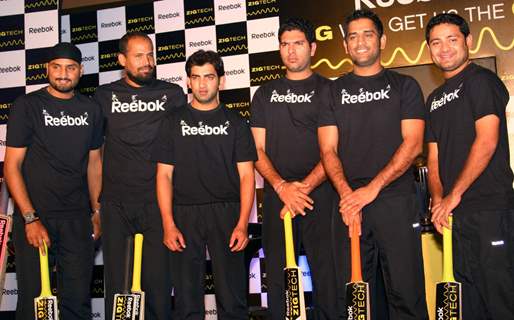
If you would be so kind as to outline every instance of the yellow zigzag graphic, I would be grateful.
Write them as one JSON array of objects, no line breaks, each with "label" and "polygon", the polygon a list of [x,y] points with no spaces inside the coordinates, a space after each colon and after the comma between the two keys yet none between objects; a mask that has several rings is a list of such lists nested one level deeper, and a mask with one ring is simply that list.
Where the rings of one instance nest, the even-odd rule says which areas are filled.
[{"label": "yellow zigzag graphic", "polygon": [[119,65],[118,64],[118,61],[113,61],[108,63],[102,64],[100,64],[99,68],[101,69],[105,68],[109,68],[115,66]]},{"label": "yellow zigzag graphic", "polygon": [[505,46],[501,44],[497,38],[495,33],[494,32],[491,28],[486,26],[481,31],[479,35],[476,48],[470,50],[470,53],[474,54],[478,52],[481,46],[484,35],[486,31],[490,34],[493,41],[497,47],[501,50],[506,51],[511,50],[514,46],[514,38],[512,41],[509,45]]},{"label": "yellow zigzag graphic", "polygon": [[182,52],[178,53],[172,53],[161,57],[157,57],[157,61],[161,61],[166,60],[171,58],[176,59],[174,58],[184,57],[185,59],[185,54]]},{"label": "yellow zigzag graphic", "polygon": [[8,120],[8,115],[7,114],[3,115],[0,114],[0,120]]},{"label": "yellow zigzag graphic", "polygon": [[243,45],[230,46],[230,47],[220,49],[216,50],[219,52],[217,53],[223,53],[231,51],[247,49],[247,47],[244,43]]},{"label": "yellow zigzag graphic", "polygon": [[250,78],[251,82],[263,81],[265,80],[267,81],[276,79],[281,78],[281,76],[280,74],[277,74],[273,75],[267,75],[254,78]]},{"label": "yellow zigzag graphic", "polygon": [[155,28],[151,25],[146,25],[144,26],[136,27],[128,29],[127,32],[133,32],[150,31],[154,29]]},{"label": "yellow zigzag graphic", "polygon": [[0,43],[0,48],[3,47],[8,46],[23,45],[24,43],[25,42],[21,39],[17,39],[19,40],[11,40],[3,42]]},{"label": "yellow zigzag graphic", "polygon": [[214,17],[213,16],[209,16],[207,17],[202,17],[198,18],[188,21],[185,22],[186,25],[193,24],[200,22],[214,21]]},{"label": "yellow zigzag graphic", "polygon": [[[476,47],[474,49],[470,49],[470,53],[473,54],[477,53],[481,47],[485,32],[489,33],[495,45],[501,50],[506,51],[511,50],[514,46],[514,38],[509,45],[503,45],[497,38],[495,32],[491,28],[486,26],[480,32],[477,43]],[[393,52],[389,60],[385,61],[382,61],[382,65],[387,67],[393,63],[397,57],[400,53],[410,64],[414,64],[418,63],[426,47],[425,40],[420,45],[417,56],[413,59],[409,57],[403,48],[397,47]],[[338,64],[334,65],[326,58],[322,58],[315,63],[311,68],[317,68],[323,63],[327,64],[328,67],[334,70],[339,69],[344,63],[352,64],[352,61],[348,58],[342,59]]]},{"label": "yellow zigzag graphic", "polygon": [[248,16],[258,15],[263,14],[275,12],[275,13],[279,13],[279,9],[274,7],[272,7],[270,8],[258,9],[258,10],[251,12],[248,13]]},{"label": "yellow zigzag graphic", "polygon": [[30,76],[26,77],[26,80],[37,80],[46,79],[47,77],[47,75],[45,74],[37,74],[39,75]]},{"label": "yellow zigzag graphic", "polygon": [[90,34],[81,35],[81,36],[72,37],[71,40],[72,42],[79,41],[87,40],[91,39],[95,39],[97,36],[98,35],[94,33],[90,33]]},{"label": "yellow zigzag graphic", "polygon": [[250,111],[240,111],[239,114],[243,117],[249,117],[250,115]]},{"label": "yellow zigzag graphic", "polygon": [[34,2],[36,3],[27,4],[26,3],[25,8],[27,8],[31,9],[40,7],[44,6],[57,5],[57,0],[42,0],[44,1]]}]

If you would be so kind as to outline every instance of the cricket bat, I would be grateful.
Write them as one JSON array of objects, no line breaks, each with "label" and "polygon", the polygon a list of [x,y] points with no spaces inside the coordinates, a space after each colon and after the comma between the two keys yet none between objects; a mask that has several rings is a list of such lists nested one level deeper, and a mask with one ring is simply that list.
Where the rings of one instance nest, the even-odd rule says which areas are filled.
[{"label": "cricket bat", "polygon": [[139,233],[135,235],[134,252],[134,259],[133,274],[131,291],[134,297],[134,320],[144,320],[145,312],[145,294],[141,288],[141,273],[142,259],[143,239],[144,239],[143,235]]},{"label": "cricket bat", "polygon": [[[7,243],[9,239],[8,235],[10,231],[12,222],[11,216],[7,213],[8,207],[8,202],[9,196],[7,188],[5,181],[1,186],[0,197],[0,289],[4,287],[3,284],[4,284],[8,252],[7,247]],[[0,301],[2,296],[3,290],[0,290]]]},{"label": "cricket bat", "polygon": [[[436,320],[462,320],[462,292],[461,283],[455,281],[453,270],[452,230],[443,227],[443,277],[442,282],[437,283],[436,288]],[[450,229],[452,225],[452,218],[450,215],[449,220]]]},{"label": "cricket bat", "polygon": [[347,316],[347,320],[367,320],[371,319],[370,314],[370,301],[369,284],[363,281],[361,263],[360,244],[360,240],[357,228],[354,227],[352,233],[350,234],[351,244],[351,278],[350,282],[346,284],[346,294]]},{"label": "cricket bat", "polygon": [[[136,234],[134,238],[130,237],[127,240],[125,260],[125,278],[124,291],[123,293],[115,294],[113,306],[112,320],[134,320],[139,319],[144,320],[144,292],[142,292],[140,283],[141,275],[142,249],[143,234]],[[134,253],[132,279],[132,287],[129,293],[129,283],[132,251],[132,245],[134,245]]]},{"label": "cricket bat", "polygon": [[298,320],[296,319],[306,320],[305,302],[302,281],[302,274],[300,268],[296,265],[292,227],[292,219],[289,211],[284,217],[285,242],[286,260],[286,266],[284,270],[285,292],[285,319],[288,320]]},{"label": "cricket bat", "polygon": [[59,320],[57,297],[52,295],[50,284],[49,270],[48,263],[48,252],[46,242],[44,242],[44,247],[39,249],[40,264],[41,280],[41,292],[39,296],[34,298],[34,302],[35,320]]}]

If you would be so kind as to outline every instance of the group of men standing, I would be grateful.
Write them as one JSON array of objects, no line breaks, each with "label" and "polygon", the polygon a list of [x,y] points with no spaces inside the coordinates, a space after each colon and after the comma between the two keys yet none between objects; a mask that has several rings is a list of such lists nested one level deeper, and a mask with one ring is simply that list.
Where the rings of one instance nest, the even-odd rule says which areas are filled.
[{"label": "group of men standing", "polygon": [[218,315],[221,319],[248,319],[246,296],[247,278],[242,249],[248,244],[247,225],[254,197],[254,167],[264,179],[263,234],[269,311],[272,319],[284,319],[284,232],[282,220],[287,211],[292,215],[296,247],[303,246],[309,263],[313,285],[313,315],[316,320],[345,318],[344,284],[350,279],[348,233],[355,229],[361,236],[364,277],[375,291],[378,271],[384,276],[385,297],[373,296],[372,305],[379,299],[386,299],[389,319],[427,319],[417,199],[410,167],[422,150],[424,141],[428,142],[429,185],[432,196],[432,220],[438,231],[448,224],[448,216],[454,213],[455,278],[463,283],[465,319],[514,319],[511,300],[514,295],[514,206],[505,114],[508,92],[496,75],[470,62],[468,54],[472,39],[466,22],[456,14],[438,14],[427,24],[426,41],[435,65],[441,69],[447,81],[430,95],[425,105],[420,87],[414,79],[383,68],[379,57],[387,42],[380,19],[372,11],[356,10],[343,23],[345,49],[353,63],[353,70],[332,82],[311,70],[311,58],[317,50],[313,25],[299,17],[283,22],[278,32],[281,58],[286,70],[285,77],[261,85],[252,98],[250,124],[219,102],[218,93],[224,84],[224,63],[216,52],[200,50],[189,57],[185,65],[193,100],[188,104],[180,87],[155,79],[153,45],[148,35],[130,32],[120,40],[119,61],[126,73],[122,79],[99,87],[91,100],[73,91],[82,73],[80,50],[65,42],[52,47],[48,65],[49,86],[17,99],[10,112],[4,173],[16,206],[14,233],[19,293],[16,319],[33,319],[32,300],[39,292],[38,251],[46,241],[57,267],[60,310],[63,319],[90,319],[91,311],[89,292],[93,261],[93,241],[102,231],[105,285],[105,316],[110,320],[114,293],[123,291],[125,239],[135,233],[144,233],[142,279],[147,298],[146,319],[171,319],[171,291],[174,286],[176,319],[204,319],[203,295],[206,245],[213,265]]}]

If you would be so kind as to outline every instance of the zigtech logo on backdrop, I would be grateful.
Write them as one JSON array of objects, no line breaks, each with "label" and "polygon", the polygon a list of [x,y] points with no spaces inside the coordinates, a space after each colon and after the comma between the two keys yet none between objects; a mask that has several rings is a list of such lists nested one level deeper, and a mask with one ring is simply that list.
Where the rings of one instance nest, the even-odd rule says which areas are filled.
[{"label": "zigtech logo on backdrop", "polygon": [[185,15],[185,24],[186,28],[193,28],[211,25],[215,25],[214,12],[214,4],[213,0],[199,0],[195,1],[184,1],[185,9],[184,7]]},{"label": "zigtech logo on backdrop", "polygon": [[99,71],[102,72],[109,71],[118,70],[122,69],[121,65],[118,62],[118,40],[111,40],[109,41],[105,41],[99,42]]},{"label": "zigtech logo on backdrop", "polygon": [[267,52],[252,54],[250,54],[250,82],[251,86],[259,86],[271,80],[277,79],[281,77],[283,73],[281,60],[278,52],[273,51],[271,52]]},{"label": "zigtech logo on backdrop", "polygon": [[154,16],[153,3],[149,3],[145,4],[132,6],[127,6],[126,17],[127,21],[126,26],[126,31],[129,32],[134,32],[134,31],[147,33],[151,34],[155,32],[154,21]]},{"label": "zigtech logo on backdrop", "polygon": [[278,16],[279,12],[279,5],[278,0],[247,0],[247,4],[246,8],[247,14],[248,19],[258,19],[270,17],[274,16]]},{"label": "zigtech logo on backdrop", "polygon": [[220,101],[223,101],[226,107],[230,109],[238,111],[242,117],[249,118],[250,114],[249,110],[250,110],[250,88],[242,88],[240,89],[224,90],[219,93],[220,97]]},{"label": "zigtech logo on backdrop", "polygon": [[183,29],[179,31],[170,32],[164,33],[160,33],[156,34],[156,48],[157,64],[164,64],[177,62],[181,62],[186,60],[185,48],[185,34]]},{"label": "zigtech logo on backdrop", "polygon": [[58,0],[25,0],[25,13],[41,11],[53,10],[57,10],[58,8]]},{"label": "zigtech logo on backdrop", "polygon": [[23,49],[24,47],[24,20],[23,15],[16,15],[12,16],[0,17],[0,25],[2,26],[2,30],[0,32],[0,51],[9,51]]},{"label": "zigtech logo on backdrop", "polygon": [[95,11],[91,12],[70,15],[70,27],[71,33],[70,37],[72,43],[76,44],[94,42],[98,41],[97,19],[97,15]]},{"label": "zigtech logo on backdrop", "polygon": [[29,85],[39,84],[43,84],[47,83],[46,67],[47,53],[47,48],[42,48],[40,49],[32,49],[26,51],[26,84]]},{"label": "zigtech logo on backdrop", "polygon": [[225,56],[231,55],[244,54],[248,52],[247,35],[247,30],[245,22],[238,22],[240,23],[235,23],[219,25],[216,26],[217,46],[217,51],[220,55]]},{"label": "zigtech logo on backdrop", "polygon": [[6,124],[8,120],[9,110],[16,98],[26,93],[24,87],[15,87],[13,88],[8,88],[0,89],[0,125]]}]

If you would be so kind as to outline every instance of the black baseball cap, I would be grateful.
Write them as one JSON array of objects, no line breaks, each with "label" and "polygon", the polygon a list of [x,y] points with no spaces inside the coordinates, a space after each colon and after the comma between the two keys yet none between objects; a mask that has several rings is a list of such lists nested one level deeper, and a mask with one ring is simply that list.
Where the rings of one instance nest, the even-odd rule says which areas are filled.
[{"label": "black baseball cap", "polygon": [[82,54],[79,48],[73,44],[66,42],[62,42],[57,44],[53,47],[49,49],[48,54],[48,62],[49,62],[55,59],[64,58],[73,60],[80,64],[81,64],[82,60]]}]

